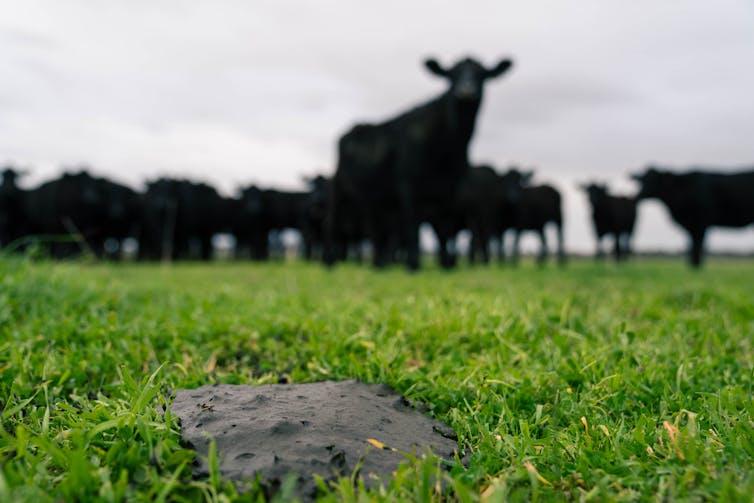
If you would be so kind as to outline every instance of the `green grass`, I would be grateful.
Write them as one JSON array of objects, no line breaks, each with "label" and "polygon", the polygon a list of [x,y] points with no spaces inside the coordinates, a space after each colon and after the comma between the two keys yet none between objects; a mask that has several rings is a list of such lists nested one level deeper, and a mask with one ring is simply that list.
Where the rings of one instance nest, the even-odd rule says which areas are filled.
[{"label": "green grass", "polygon": [[[180,445],[177,420],[164,412],[167,390],[211,383],[275,383],[282,375],[294,382],[355,378],[389,384],[412,399],[427,403],[432,414],[450,424],[470,453],[468,467],[459,464],[441,475],[445,484],[433,484],[434,463],[419,461],[400,470],[392,484],[368,494],[375,500],[594,501],[677,500],[751,501],[754,489],[754,263],[713,261],[701,272],[690,271],[679,261],[633,263],[624,268],[576,261],[564,270],[490,267],[445,273],[431,268],[414,276],[397,269],[382,273],[349,265],[331,271],[305,264],[123,265],[53,264],[4,259],[0,261],[0,501],[260,500],[259,488],[242,495],[215,474],[197,481],[190,474],[194,453]],[[322,498],[356,501],[364,491],[343,480]]]}]

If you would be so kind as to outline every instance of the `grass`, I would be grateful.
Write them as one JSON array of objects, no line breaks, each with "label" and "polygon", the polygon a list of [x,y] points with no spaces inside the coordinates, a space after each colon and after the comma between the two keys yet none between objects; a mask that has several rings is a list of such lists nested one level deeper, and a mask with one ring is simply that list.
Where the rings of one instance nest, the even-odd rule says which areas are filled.
[{"label": "grass", "polygon": [[20,258],[0,260],[0,501],[218,501],[263,499],[259,487],[241,495],[214,471],[205,479],[192,479],[193,452],[180,445],[177,420],[165,408],[169,389],[213,383],[274,383],[283,375],[295,382],[353,378],[389,384],[411,398],[428,404],[432,414],[450,424],[470,453],[468,467],[459,464],[441,475],[446,484],[432,484],[435,464],[423,460],[403,467],[391,485],[366,492],[346,479],[322,492],[324,500],[403,500],[518,501],[751,500],[754,491],[754,268],[750,262],[712,262],[701,272],[690,271],[680,262],[641,261],[622,268],[576,261],[564,270],[490,267],[444,273],[433,268],[411,276],[398,269],[381,273],[350,265],[327,271],[316,265],[225,263],[209,265],[111,265],[34,263]]}]

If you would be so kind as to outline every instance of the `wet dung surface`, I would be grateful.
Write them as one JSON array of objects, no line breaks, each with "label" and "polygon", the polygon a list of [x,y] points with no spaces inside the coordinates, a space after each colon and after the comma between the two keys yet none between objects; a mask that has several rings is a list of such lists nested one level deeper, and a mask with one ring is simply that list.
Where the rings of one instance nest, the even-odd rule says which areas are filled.
[{"label": "wet dung surface", "polygon": [[[437,456],[451,460],[458,447],[454,432],[446,425],[419,412],[389,386],[351,381],[253,386],[235,385],[211,385],[177,391],[170,410],[181,419],[181,436],[202,456],[207,457],[210,440],[207,435],[215,439],[222,476],[235,481],[253,480],[259,474],[265,487],[276,488],[290,472],[300,475],[298,491],[303,498],[312,498],[316,490],[312,475],[317,474],[326,479],[351,475],[361,459],[363,463],[360,473],[368,487],[376,477],[387,483],[395,470],[406,458],[398,452],[376,448],[366,440],[373,439],[404,452],[421,455],[429,449]],[[207,474],[207,467],[203,459],[196,468],[197,475]]]}]

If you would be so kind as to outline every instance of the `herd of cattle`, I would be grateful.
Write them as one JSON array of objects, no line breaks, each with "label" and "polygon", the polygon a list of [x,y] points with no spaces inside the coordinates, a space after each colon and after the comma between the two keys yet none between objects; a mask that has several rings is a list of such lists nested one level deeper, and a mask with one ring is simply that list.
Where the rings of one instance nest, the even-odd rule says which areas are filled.
[{"label": "herd of cattle", "polygon": [[[548,252],[544,228],[551,223],[557,228],[557,257],[564,263],[562,199],[555,187],[531,184],[532,173],[514,169],[499,174],[492,166],[473,166],[468,157],[468,146],[472,137],[485,83],[508,72],[513,63],[506,58],[490,69],[467,57],[448,69],[432,58],[425,63],[428,71],[447,80],[449,88],[438,97],[382,123],[358,123],[338,140],[338,165],[333,177],[318,176],[308,180],[309,190],[296,193],[246,186],[233,198],[222,197],[212,186],[180,179],[161,178],[147,183],[142,193],[84,171],[70,172],[28,191],[17,185],[20,172],[10,167],[3,171],[0,189],[0,246],[19,250],[31,242],[47,245],[53,257],[68,257],[85,251],[100,256],[119,256],[124,239],[137,239],[140,260],[210,259],[213,235],[228,233],[236,238],[236,254],[261,260],[269,257],[271,232],[295,228],[301,233],[305,258],[318,258],[328,265],[359,255],[368,241],[373,264],[378,267],[401,260],[411,270],[419,268],[419,225],[427,222],[437,235],[439,264],[448,269],[457,261],[456,237],[461,230],[470,231],[469,261],[489,261],[490,244],[495,241],[499,258],[504,258],[504,236],[509,229],[514,234],[512,260],[517,261],[519,237],[523,231],[536,231],[542,241],[538,261],[544,261]],[[634,177],[642,187],[634,197],[613,196],[604,185],[591,184],[583,187],[591,203],[599,254],[604,236],[613,236],[617,261],[629,256],[638,200],[655,197],[666,204],[673,219],[689,233],[691,265],[701,265],[705,232],[711,226],[744,227],[754,223],[754,171],[727,174],[693,171],[682,173],[651,168]]]}]

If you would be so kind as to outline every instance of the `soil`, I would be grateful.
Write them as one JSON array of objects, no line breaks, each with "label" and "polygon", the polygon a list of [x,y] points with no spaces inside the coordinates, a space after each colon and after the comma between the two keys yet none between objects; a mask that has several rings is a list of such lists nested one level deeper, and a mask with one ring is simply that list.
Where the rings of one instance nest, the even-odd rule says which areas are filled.
[{"label": "soil", "polygon": [[446,425],[421,413],[389,386],[351,380],[339,382],[330,381],[306,384],[284,384],[253,386],[231,385],[209,385],[194,389],[179,389],[171,406],[171,412],[180,418],[182,438],[199,453],[195,472],[199,477],[208,474],[206,460],[211,437],[216,441],[221,476],[236,482],[242,490],[244,481],[254,480],[258,476],[268,492],[272,495],[290,472],[298,475],[297,495],[305,499],[312,499],[316,493],[314,473],[329,481],[340,476],[352,476],[361,461],[359,475],[368,487],[380,481],[387,484],[400,463],[407,460],[404,455],[391,449],[382,449],[367,441],[373,439],[399,451],[419,456],[428,452],[450,461],[458,447],[455,433]]}]

